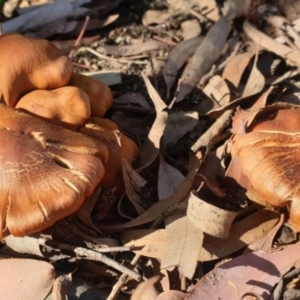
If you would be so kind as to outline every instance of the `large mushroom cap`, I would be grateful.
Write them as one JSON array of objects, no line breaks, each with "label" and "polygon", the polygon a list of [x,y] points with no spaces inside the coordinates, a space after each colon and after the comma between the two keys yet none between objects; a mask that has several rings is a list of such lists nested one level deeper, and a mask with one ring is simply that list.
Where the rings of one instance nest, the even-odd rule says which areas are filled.
[{"label": "large mushroom cap", "polygon": [[289,223],[295,230],[300,231],[300,109],[283,109],[268,113],[254,123],[250,128],[250,132],[244,135],[236,135],[232,151],[232,156],[239,156],[241,163],[242,171],[249,181],[250,184],[253,189],[254,201],[264,200],[274,205],[286,205],[290,202],[290,214]]},{"label": "large mushroom cap", "polygon": [[66,85],[70,79],[73,71],[73,66],[71,60],[66,56],[61,53],[59,49],[50,42],[46,40],[33,38],[29,38],[19,34],[9,34],[0,36],[0,47],[1,51],[0,60],[0,95],[1,101],[5,101],[10,106],[14,106],[20,97],[29,92],[36,89],[54,89]]},{"label": "large mushroom cap", "polygon": [[16,236],[22,236],[37,232],[50,226],[60,219],[71,214],[81,206],[86,198],[90,196],[105,174],[103,164],[108,158],[108,149],[104,144],[80,133],[67,130],[4,105],[0,104],[0,139],[1,143],[0,152],[0,171],[1,175],[0,188],[0,239],[11,233]]},{"label": "large mushroom cap", "polygon": [[75,86],[83,90],[89,96],[91,105],[91,115],[97,117],[103,117],[110,106],[111,106],[113,97],[110,88],[102,82],[81,74],[76,74],[74,73],[71,78],[69,85],[71,86]]},{"label": "large mushroom cap", "polygon": [[86,93],[77,87],[66,86],[53,90],[36,90],[27,94],[20,99],[15,107],[36,116],[44,119],[56,125],[61,125],[66,128],[73,130],[77,130],[79,126],[82,126],[91,115],[91,110],[89,98]]}]

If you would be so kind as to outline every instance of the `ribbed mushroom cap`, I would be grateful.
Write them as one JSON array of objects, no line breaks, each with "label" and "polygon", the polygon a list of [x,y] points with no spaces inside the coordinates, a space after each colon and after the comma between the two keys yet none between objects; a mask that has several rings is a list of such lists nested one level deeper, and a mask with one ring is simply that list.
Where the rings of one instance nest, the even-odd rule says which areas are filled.
[{"label": "ribbed mushroom cap", "polygon": [[0,47],[1,51],[0,60],[0,97],[1,101],[5,101],[9,106],[15,106],[20,97],[27,93],[36,89],[54,89],[66,85],[69,81],[73,71],[73,66],[71,60],[66,56],[61,53],[59,49],[50,42],[46,40],[34,38],[29,38],[19,34],[9,34],[0,36]]},{"label": "ribbed mushroom cap", "polygon": [[38,117],[45,119],[49,122],[56,125],[61,125],[66,128],[73,130],[76,130],[85,123],[91,114],[91,110],[89,98],[86,93],[77,87],[66,86],[53,90],[36,90],[29,93],[22,97],[18,102],[15,107]]},{"label": "ribbed mushroom cap", "polygon": [[110,106],[111,106],[113,97],[110,88],[105,84],[100,81],[94,79],[90,77],[80,74],[75,74],[75,72],[72,76],[70,81],[68,85],[77,87],[83,90],[89,97],[91,105],[91,115],[97,117],[103,117]]},{"label": "ribbed mushroom cap", "polygon": [[281,206],[290,203],[290,214],[289,223],[296,231],[300,231],[300,109],[282,109],[266,115],[261,119],[254,122],[250,129],[250,132],[244,135],[237,135],[235,138],[231,155],[240,157],[242,171],[249,181],[253,189],[255,197],[262,199],[272,204]]},{"label": "ribbed mushroom cap", "polygon": [[71,214],[79,208],[87,197],[91,196],[94,190],[104,176],[104,169],[103,164],[108,160],[108,149],[104,144],[80,133],[67,130],[22,112],[17,111],[5,105],[0,104],[0,171],[1,175],[0,188],[0,239],[9,234],[17,236],[24,236],[44,229],[52,225],[59,219]]}]

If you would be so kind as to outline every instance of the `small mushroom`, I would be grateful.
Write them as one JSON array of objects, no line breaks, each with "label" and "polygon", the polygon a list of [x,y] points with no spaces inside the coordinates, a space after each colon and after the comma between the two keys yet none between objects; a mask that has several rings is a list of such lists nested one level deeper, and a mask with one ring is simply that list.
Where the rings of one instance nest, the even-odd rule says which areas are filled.
[{"label": "small mushroom", "polygon": [[59,125],[72,130],[76,130],[85,123],[90,116],[91,111],[89,98],[85,92],[76,87],[65,86],[54,90],[36,90],[27,94],[20,99],[15,107],[36,116],[44,119],[53,124]]},{"label": "small mushroom", "polygon": [[60,219],[75,212],[83,203],[86,198],[92,195],[96,187],[102,179],[105,173],[103,164],[108,160],[108,149],[103,143],[80,133],[72,131],[53,125],[38,118],[16,110],[0,103],[0,138],[1,142],[0,155],[0,171],[1,175],[0,188],[0,239],[9,234],[16,236],[23,236],[40,231],[52,225]]},{"label": "small mushroom", "polygon": [[75,72],[72,76],[70,81],[68,85],[71,86],[75,86],[81,89],[86,92],[89,97],[91,105],[91,115],[97,117],[103,117],[110,106],[111,106],[113,97],[110,88],[102,82],[81,74],[75,74]]},{"label": "small mushroom", "polygon": [[0,83],[0,97],[1,101],[5,101],[9,106],[15,106],[20,97],[31,91],[38,89],[55,89],[63,86],[68,83],[73,72],[73,66],[71,60],[66,56],[61,53],[59,49],[50,42],[46,40],[26,37],[19,34],[9,34],[0,36],[0,47],[1,51],[0,60]]},{"label": "small mushroom", "polygon": [[[109,152],[109,159],[104,165],[106,172],[101,182],[101,186],[103,190],[112,188],[117,187],[116,193],[123,192],[124,182],[123,184],[122,167],[122,155],[127,160],[129,164],[132,164],[137,157],[139,153],[138,147],[134,141],[125,135],[120,132],[118,127],[116,123],[108,119],[92,117],[87,122],[85,126],[80,128],[80,132],[92,137],[98,140],[108,146]],[[121,148],[118,142],[116,135],[116,133],[120,135]]]},{"label": "small mushroom", "polygon": [[248,180],[250,185],[252,200],[259,202],[265,201],[277,206],[290,206],[290,213],[288,223],[295,231],[300,231],[300,132],[300,109],[281,109],[265,113],[253,123],[245,135],[235,135],[232,151],[232,156],[238,156],[240,160],[242,171]]}]

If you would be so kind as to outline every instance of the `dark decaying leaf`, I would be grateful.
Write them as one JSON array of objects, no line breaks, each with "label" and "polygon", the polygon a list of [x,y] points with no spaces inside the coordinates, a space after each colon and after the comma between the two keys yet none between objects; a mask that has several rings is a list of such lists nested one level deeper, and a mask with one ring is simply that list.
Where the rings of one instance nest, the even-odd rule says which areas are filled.
[{"label": "dark decaying leaf", "polygon": [[167,86],[167,93],[166,98],[168,99],[170,96],[170,90],[177,78],[178,72],[191,55],[193,55],[201,42],[204,38],[201,36],[181,42],[171,50],[168,56],[168,59],[165,65],[163,72],[164,79]]}]

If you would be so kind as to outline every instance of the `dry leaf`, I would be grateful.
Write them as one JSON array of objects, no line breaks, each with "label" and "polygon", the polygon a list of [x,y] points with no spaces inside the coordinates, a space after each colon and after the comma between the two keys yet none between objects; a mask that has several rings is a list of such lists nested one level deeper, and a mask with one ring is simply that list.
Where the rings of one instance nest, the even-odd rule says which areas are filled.
[{"label": "dry leaf", "polygon": [[158,294],[154,286],[161,278],[160,274],[150,278],[140,283],[135,289],[130,299],[131,300],[154,300],[157,298]]},{"label": "dry leaf", "polygon": [[128,92],[117,98],[114,98],[113,100],[113,104],[133,105],[135,105],[143,107],[148,109],[152,109],[150,105],[141,93]]},{"label": "dry leaf", "polygon": [[200,299],[240,300],[245,293],[250,293],[260,295],[265,299],[269,299],[272,290],[274,286],[287,271],[292,268],[295,263],[299,258],[300,244],[286,246],[268,253],[262,252],[253,252],[238,257],[222,265],[210,272],[201,279],[185,299],[187,300]]},{"label": "dry leaf", "polygon": [[171,291],[166,291],[160,294],[155,300],[184,300],[186,294],[180,291],[170,290]]},{"label": "dry leaf", "polygon": [[181,78],[180,89],[176,98],[176,102],[182,101],[195,87],[198,83],[202,76],[209,72],[212,66],[219,57],[226,42],[229,33],[231,28],[226,17],[222,17],[212,26],[205,37],[200,45],[197,49],[192,58],[186,67]]},{"label": "dry leaf", "polygon": [[153,124],[148,136],[148,140],[143,144],[141,151],[141,155],[139,165],[140,169],[145,167],[151,164],[158,155],[160,147],[160,142],[164,132],[165,128],[167,122],[168,114],[166,110],[167,106],[160,97],[159,95],[152,85],[147,77],[142,73],[142,76],[146,85],[148,92],[153,103],[155,107],[156,113],[156,118]]},{"label": "dry leaf", "polygon": [[181,266],[183,274],[186,278],[192,279],[196,269],[199,252],[202,246],[204,236],[202,230],[198,228],[185,216],[179,213],[174,215],[173,220],[169,220],[169,222],[166,226],[167,234],[167,243],[165,251],[163,258],[162,256],[161,268],[166,268],[176,266]]},{"label": "dry leaf", "polygon": [[247,21],[244,21],[243,28],[246,34],[255,42],[260,46],[265,48],[272,52],[273,52],[282,57],[298,65],[300,64],[300,60],[299,51],[293,49],[289,47],[282,44],[280,44],[270,37],[257,29],[251,25],[249,21],[245,20]]},{"label": "dry leaf", "polygon": [[160,162],[158,176],[158,198],[159,200],[166,199],[172,196],[175,191],[182,182],[184,181],[185,177],[176,169],[165,161],[162,155],[160,155]]},{"label": "dry leaf", "polygon": [[179,112],[174,112],[170,114],[169,115],[162,142],[164,149],[167,145],[171,144],[175,145],[177,141],[194,128],[199,122],[199,117],[197,112],[187,111],[177,111]]},{"label": "dry leaf", "polygon": [[169,9],[167,10],[147,10],[144,14],[142,18],[142,22],[144,26],[148,26],[152,24],[160,24],[166,22],[174,13],[174,11]]},{"label": "dry leaf", "polygon": [[202,35],[201,37],[198,37],[184,41],[180,42],[177,46],[172,49],[168,56],[167,62],[164,67],[163,74],[165,82],[167,86],[167,94],[166,98],[169,99],[170,95],[170,90],[177,78],[177,75],[182,66],[184,65],[190,56],[194,54],[196,50],[199,46],[203,39]]},{"label": "dry leaf", "polygon": [[13,258],[9,259],[0,260],[1,275],[0,278],[0,299],[12,299],[33,300],[31,299],[42,300],[50,293],[55,277],[55,272],[53,266],[47,262],[30,259],[20,259]]},{"label": "dry leaf", "polygon": [[231,98],[230,91],[226,83],[223,78],[218,75],[214,75],[209,81],[208,84],[204,87],[203,91],[209,98],[213,100],[213,104],[218,108],[223,106],[229,103]]},{"label": "dry leaf", "polygon": [[[263,235],[267,231],[271,229],[277,222],[278,218],[278,214],[274,212],[266,210],[261,210],[239,221],[232,224],[230,235],[228,239],[222,239],[207,235],[205,234],[203,246],[200,250],[198,258],[199,261],[209,261],[225,257],[241,249]],[[138,254],[155,258],[162,259],[167,245],[167,234],[165,229],[143,229],[141,230],[129,230],[121,233],[120,236],[123,244],[129,246],[134,246],[133,251]]]},{"label": "dry leaf", "polygon": [[193,38],[195,38],[200,35],[201,31],[201,28],[198,20],[194,19],[192,20],[188,20],[181,23],[182,34],[185,41]]},{"label": "dry leaf", "polygon": [[62,275],[56,278],[53,285],[52,294],[52,300],[68,300],[68,292],[71,286],[72,280],[72,273],[66,275]]}]

